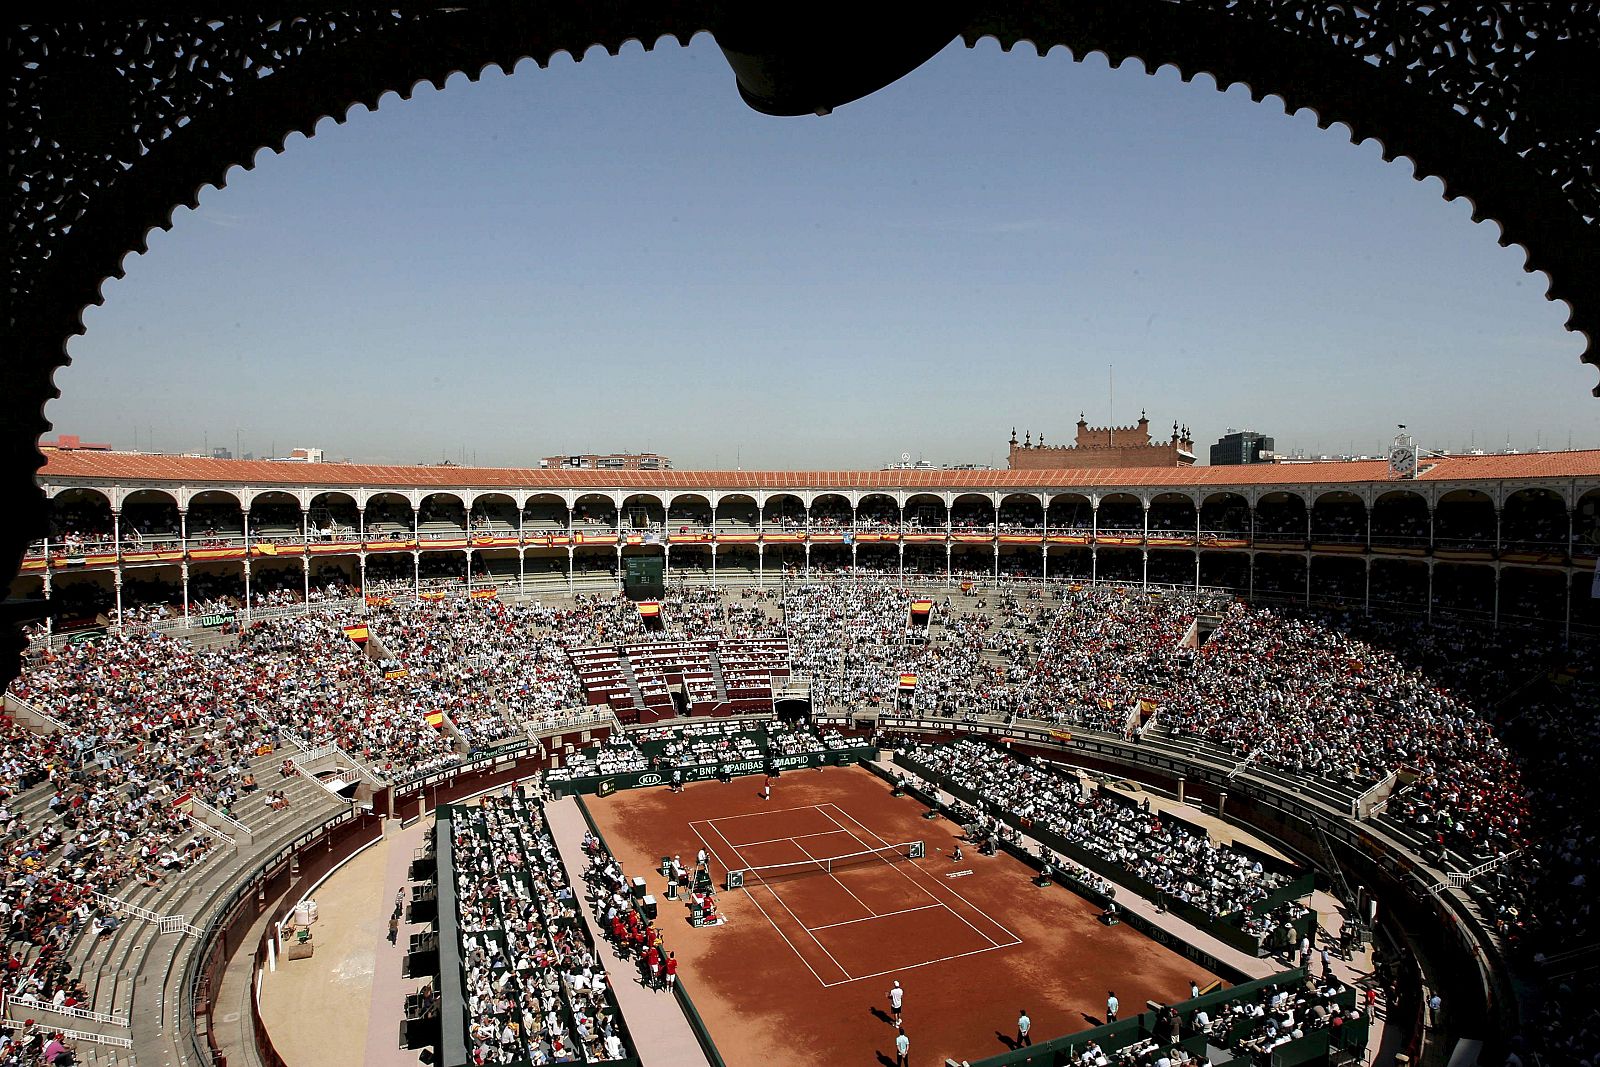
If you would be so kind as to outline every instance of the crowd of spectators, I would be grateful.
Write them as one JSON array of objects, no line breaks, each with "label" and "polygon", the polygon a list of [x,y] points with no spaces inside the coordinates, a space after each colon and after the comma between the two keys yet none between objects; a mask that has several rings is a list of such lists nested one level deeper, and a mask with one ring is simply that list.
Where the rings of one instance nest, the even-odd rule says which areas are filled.
[{"label": "crowd of spectators", "polygon": [[676,982],[677,963],[674,951],[666,949],[663,931],[654,919],[646,917],[642,909],[643,903],[619,863],[593,834],[586,833],[582,844],[587,863],[584,876],[592,908],[616,955],[639,973],[641,983],[650,989],[666,990]]},{"label": "crowd of spectators", "polygon": [[627,1053],[613,999],[579,913],[577,901],[540,808],[515,789],[500,797],[486,797],[478,809],[457,809],[451,828],[469,1027],[469,1041],[477,1064],[536,1065],[565,1062],[602,1062],[622,1059]]},{"label": "crowd of spectators", "polygon": [[[1600,763],[1583,714],[1597,705],[1593,661],[1544,641],[1450,625],[1256,609],[1212,596],[1064,586],[939,594],[925,628],[908,618],[915,590],[887,576],[855,574],[853,581],[795,581],[783,589],[673,590],[663,601],[666,637],[788,637],[795,677],[809,681],[817,710],[874,708],[886,715],[1014,718],[1198,745],[1245,763],[1318,780],[1352,798],[1395,771],[1402,774],[1383,818],[1426,841],[1433,859],[1458,856],[1462,866],[1508,857],[1485,882],[1507,943],[1530,955],[1595,942],[1587,896],[1596,839],[1590,808],[1576,788]],[[36,843],[12,857],[14,869],[77,877],[62,858],[94,837],[97,858],[83,876],[109,891],[135,878],[162,877],[162,856],[184,862],[183,821],[150,855],[115,834],[146,805],[185,791],[229,811],[255,791],[243,781],[250,756],[279,745],[282,727],[315,744],[335,742],[381,774],[398,777],[446,766],[525,729],[558,726],[579,702],[564,648],[652,638],[634,604],[615,596],[580,596],[548,604],[453,599],[416,603],[400,597],[369,615],[372,631],[408,676],[390,679],[343,634],[344,619],[327,612],[260,621],[230,643],[204,648],[139,628],[35,654],[13,692],[67,725],[68,733],[52,740],[11,728],[0,741],[0,788],[7,799],[76,770],[95,826],[68,834],[63,826],[11,827]],[[619,743],[578,758],[583,775],[647,767],[637,750]],[[1121,817],[1088,812],[1089,827],[1115,851]],[[220,585],[213,597],[191,601],[191,612],[236,610],[236,595]],[[1190,641],[1191,626],[1201,614],[1219,619],[1210,636]],[[19,875],[6,903],[40,898]],[[424,712],[445,711],[455,731],[427,727]],[[322,596],[341,600],[351,591],[330,574]],[[295,589],[267,586],[257,597],[296,600]],[[1542,678],[1551,664],[1573,666],[1560,685]],[[150,624],[164,614],[155,607],[135,610]],[[131,798],[118,773],[146,791]]]},{"label": "crowd of spectators", "polygon": [[1135,806],[1086,786],[1080,777],[1021,760],[995,747],[964,739],[951,745],[918,749],[913,757],[949,780],[972,791],[997,811],[1051,832],[1139,878],[1174,899],[1188,903],[1214,919],[1237,913],[1288,881],[1284,876],[1263,870],[1260,863],[1146,807]]}]

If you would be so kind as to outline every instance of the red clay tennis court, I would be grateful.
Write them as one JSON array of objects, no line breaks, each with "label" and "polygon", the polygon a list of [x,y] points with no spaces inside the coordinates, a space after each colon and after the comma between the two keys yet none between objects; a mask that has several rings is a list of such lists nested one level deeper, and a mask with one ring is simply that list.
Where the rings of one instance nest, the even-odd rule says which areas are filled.
[{"label": "red clay tennis court", "polygon": [[836,803],[822,803],[692,821],[689,825],[711,855],[713,874],[720,883],[730,871],[743,871],[744,889],[753,904],[825,988],[1021,944],[1022,940],[958,893],[955,881],[938,876],[913,861],[923,855],[924,840],[891,843]]},{"label": "red clay tennis court", "polygon": [[[600,831],[630,875],[642,875],[661,906],[661,925],[699,1011],[729,1066],[893,1063],[894,1029],[886,1012],[888,987],[897,979],[906,990],[904,1019],[915,1065],[985,1058],[1005,1050],[1020,1009],[1028,1009],[1038,1039],[1080,1030],[1100,1022],[1109,989],[1130,1009],[1146,1000],[1182,1000],[1192,978],[1204,986],[1214,975],[1125,925],[1106,927],[1097,922],[1098,909],[1063,887],[1036,888],[1028,868],[1008,856],[951,858],[961,830],[945,819],[922,819],[924,808],[911,798],[893,798],[886,783],[861,767],[786,773],[763,802],[760,777],[691,784],[679,795],[660,788],[584,798]],[[705,846],[719,889],[729,870],[750,870],[745,887],[717,894],[726,925],[701,930],[688,926],[686,905],[664,899],[665,882],[657,870],[662,855],[681,855],[687,864]],[[926,846],[922,859],[899,847],[919,841]]]}]

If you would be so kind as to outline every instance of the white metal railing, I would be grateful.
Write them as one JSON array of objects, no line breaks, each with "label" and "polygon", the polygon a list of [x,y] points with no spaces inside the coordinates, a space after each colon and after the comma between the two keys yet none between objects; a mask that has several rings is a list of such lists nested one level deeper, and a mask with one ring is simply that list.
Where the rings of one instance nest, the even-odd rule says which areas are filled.
[{"label": "white metal railing", "polygon": [[205,831],[208,836],[214,836],[220,838],[231,847],[238,849],[238,843],[234,837],[219,827],[204,821],[191,811],[180,813],[187,819],[190,824],[199,830]]},{"label": "white metal railing", "polygon": [[22,995],[14,995],[7,998],[7,1004],[19,1006],[38,1013],[54,1013],[82,1019],[126,1028],[130,1025],[127,1017],[109,1013],[99,1012],[75,1006],[57,1005],[41,998]]},{"label": "white metal railing", "polygon": [[379,788],[384,788],[390,784],[388,780],[377,772],[368,764],[339,747],[338,752],[349,762],[356,773],[373,785]]},{"label": "white metal railing", "polygon": [[30,702],[7,692],[4,696],[4,706],[8,712],[30,727],[43,726],[46,733],[71,733],[69,726]]},{"label": "white metal railing", "polygon": [[[84,1042],[120,1048],[132,1048],[132,1042],[130,1038],[105,1035],[52,1026],[47,1028],[48,1032],[57,1033],[75,1042]],[[28,1033],[28,1027],[26,1022],[5,1017],[0,1023],[19,1033]]]},{"label": "white metal railing", "polygon": [[1229,780],[1235,779],[1245,771],[1250,765],[1254,763],[1260,754],[1260,750],[1252,750],[1249,754],[1235,764],[1228,772],[1226,776]]},{"label": "white metal railing", "polygon": [[[236,837],[242,836],[248,841],[253,840],[253,831],[247,825],[198,798],[191,798],[191,806],[203,814],[204,818],[198,818],[191,813],[192,820],[205,825],[237,847]],[[210,818],[222,823],[220,827],[210,823]]]},{"label": "white metal railing", "polygon": [[[1350,802],[1350,813],[1352,818],[1359,819],[1369,818],[1386,808],[1399,775],[1397,770],[1391,770],[1377,782]],[[1391,791],[1379,799],[1377,795],[1386,789]]]},{"label": "white metal railing", "polygon": [[1450,884],[1459,887],[1467,884],[1483,874],[1488,872],[1501,865],[1520,853],[1520,849],[1499,855],[1464,872],[1451,872],[1446,876]]},{"label": "white metal railing", "polygon": [[95,890],[92,897],[106,910],[115,913],[121,913],[156,925],[159,933],[199,934],[199,930],[188,923],[183,914],[165,915],[121,899]]}]

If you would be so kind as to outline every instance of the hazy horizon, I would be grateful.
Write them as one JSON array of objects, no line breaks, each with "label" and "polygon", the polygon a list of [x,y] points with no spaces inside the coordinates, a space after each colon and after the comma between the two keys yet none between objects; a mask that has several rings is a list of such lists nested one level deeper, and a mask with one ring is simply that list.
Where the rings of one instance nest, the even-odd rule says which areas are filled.
[{"label": "hazy horizon", "polygon": [[713,41],[693,42],[483,76],[329,121],[203,195],[106,286],[46,412],[58,431],[127,448],[184,453],[220,446],[261,455],[310,445],[358,462],[534,467],[541,456],[647,450],[670,456],[676,469],[875,469],[901,458],[1002,467],[1011,429],[1069,444],[1081,410],[1092,425],[1133,423],[1145,409],[1160,442],[1175,421],[1191,426],[1199,461],[1227,427],[1256,430],[1306,454],[1379,453],[1403,422],[1426,448],[1457,450],[1600,448],[1590,369],[1523,255],[1410,168],[1269,101],[1139,70],[955,44],[901,82],[824,118],[772,119],[744,107]]}]

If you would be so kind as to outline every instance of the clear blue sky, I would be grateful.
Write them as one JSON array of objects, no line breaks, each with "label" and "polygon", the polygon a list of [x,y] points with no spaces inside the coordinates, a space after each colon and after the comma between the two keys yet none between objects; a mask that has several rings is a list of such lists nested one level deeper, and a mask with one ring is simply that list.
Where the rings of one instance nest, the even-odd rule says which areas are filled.
[{"label": "clear blue sky", "polygon": [[[262,454],[307,444],[362,461],[534,464],[541,455],[629,449],[667,452],[680,467],[877,467],[906,452],[938,462],[1003,462],[1012,426],[1066,443],[1077,419],[1189,423],[1203,449],[1228,427],[1251,427],[1310,452],[1380,449],[1402,421],[1430,448],[1600,445],[1593,373],[1519,249],[1497,247],[1497,231],[1368,145],[1235,91],[1065,57],[953,45],[903,81],[823,118],[773,119],[746,109],[712,40],[694,42],[488,74],[330,122],[212,190],[107,287],[48,412],[60,431],[170,452],[223,444]],[[1115,410],[1108,401],[1107,365],[1115,364]]]}]

